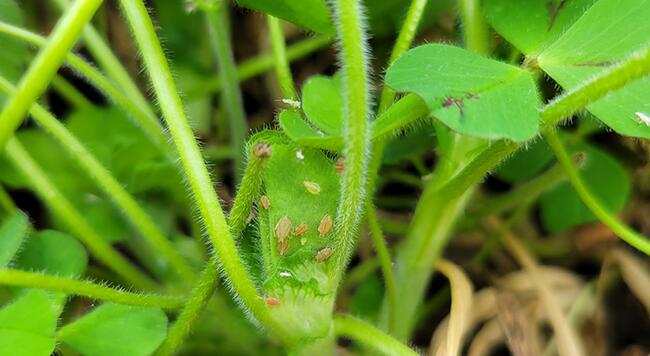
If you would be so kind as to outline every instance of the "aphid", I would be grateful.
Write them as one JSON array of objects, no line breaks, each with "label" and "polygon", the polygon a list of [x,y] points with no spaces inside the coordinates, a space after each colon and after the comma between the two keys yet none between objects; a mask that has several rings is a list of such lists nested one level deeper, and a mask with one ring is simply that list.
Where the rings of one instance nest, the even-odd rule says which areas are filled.
[{"label": "aphid", "polygon": [[333,249],[329,247],[326,247],[317,252],[317,253],[315,257],[316,261],[319,262],[323,262],[330,258],[333,253]]},{"label": "aphid", "polygon": [[295,236],[299,236],[305,233],[308,229],[308,225],[304,223],[302,223],[296,227],[293,232]]},{"label": "aphid", "polygon": [[307,191],[312,194],[318,194],[321,192],[321,188],[319,184],[315,182],[307,181],[306,180],[302,182]]},{"label": "aphid", "polygon": [[288,278],[292,277],[292,274],[290,272],[286,271],[281,271],[279,274],[279,276],[284,278]]},{"label": "aphid", "polygon": [[296,153],[296,158],[302,161],[305,158],[303,152],[301,150],[297,150]]},{"label": "aphid", "polygon": [[300,109],[301,105],[301,102],[297,100],[287,98],[283,98],[282,100],[281,98],[281,102],[293,108]]},{"label": "aphid", "polygon": [[256,216],[256,214],[254,210],[251,210],[246,220],[246,224],[249,224]]},{"label": "aphid", "polygon": [[336,162],[335,167],[336,171],[339,176],[343,175],[345,168],[345,162],[344,158],[340,157]]},{"label": "aphid", "polygon": [[271,145],[268,143],[263,142],[259,142],[254,145],[253,150],[253,154],[254,156],[259,158],[268,157],[271,155]]},{"label": "aphid", "polygon": [[333,226],[333,221],[330,215],[325,215],[320,222],[318,229],[318,231],[321,237],[322,237],[328,234],[331,230]]},{"label": "aphid", "polygon": [[278,222],[275,227],[276,237],[277,237],[279,241],[286,240],[288,237],[292,229],[292,225],[287,215],[284,215]]},{"label": "aphid", "polygon": [[266,195],[262,195],[260,198],[260,202],[263,208],[267,210],[270,208],[270,202],[269,198]]},{"label": "aphid", "polygon": [[650,126],[650,116],[642,112],[636,112],[635,114],[639,120],[647,126]]},{"label": "aphid", "polygon": [[303,246],[306,244],[307,240],[304,236],[303,238],[300,239],[300,244]]},{"label": "aphid", "polygon": [[281,255],[279,256],[284,256],[286,253],[288,249],[289,245],[289,239],[287,238],[283,238],[285,239],[280,239],[278,242],[278,253]]},{"label": "aphid", "polygon": [[275,307],[280,306],[280,301],[278,298],[272,297],[266,297],[265,302],[266,305],[270,307]]}]

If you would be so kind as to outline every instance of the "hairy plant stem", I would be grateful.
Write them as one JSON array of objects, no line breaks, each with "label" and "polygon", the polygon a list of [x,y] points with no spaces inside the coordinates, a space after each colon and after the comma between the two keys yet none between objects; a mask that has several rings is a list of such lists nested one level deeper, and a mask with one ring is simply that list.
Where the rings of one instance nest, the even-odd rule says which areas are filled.
[{"label": "hairy plant stem", "polygon": [[364,321],[349,316],[338,315],[334,317],[334,325],[335,331],[338,336],[343,336],[348,337],[370,348],[374,351],[384,355],[417,356],[419,354],[405,345],[396,340]]},{"label": "hairy plant stem", "polygon": [[229,10],[228,2],[220,2],[213,6],[206,6],[202,7],[208,29],[210,34],[211,44],[215,53],[216,60],[223,85],[222,92],[222,99],[228,119],[230,134],[230,142],[234,155],[234,172],[235,180],[239,182],[244,170],[244,150],[247,131],[246,116],[241,95],[239,84],[236,73],[237,70],[231,45],[231,38],[229,26],[228,12]]},{"label": "hairy plant stem", "polygon": [[[457,205],[474,185],[481,181],[485,175],[525,144],[501,140],[491,144],[475,155],[473,159],[443,184],[434,180],[430,181],[416,208],[416,214],[412,222],[411,231],[397,259],[398,272],[396,273],[397,289],[410,291],[400,301],[405,311],[396,313],[401,320],[392,334],[399,338],[406,339],[410,334],[415,317],[415,309],[412,305],[420,303],[424,291],[412,288],[426,284],[432,274],[431,270],[422,266],[430,266],[432,261],[440,255],[446,243],[446,236],[440,233],[441,228],[435,229],[435,225],[449,225],[453,221],[445,221],[440,214],[443,209],[448,215],[455,210],[459,211]],[[650,46],[634,54],[614,67],[605,70],[599,75],[558,97],[540,111],[544,129],[552,128],[566,118],[576,113],[589,104],[601,98],[611,91],[622,88],[626,84],[650,74]],[[450,202],[449,207],[439,207],[445,201]],[[417,251],[426,251],[426,254],[419,255]],[[427,214],[418,214],[418,211],[430,212]]]},{"label": "hairy plant stem", "polygon": [[99,235],[83,216],[63,195],[53,184],[42,169],[33,159],[16,138],[11,138],[7,144],[6,149],[7,156],[14,166],[22,173],[36,193],[52,211],[64,221],[68,227],[87,247],[94,256],[126,281],[141,289],[148,290],[154,290],[158,288],[157,284],[135,267],[126,259],[112,248],[109,243]]},{"label": "hairy plant stem", "polygon": [[[75,54],[69,53],[66,58],[66,64],[83,78],[90,84],[106,95],[108,99],[123,108],[128,115],[132,117],[137,125],[142,128],[145,133],[161,150],[169,155],[171,154],[167,137],[161,124],[156,115],[152,112],[143,110],[135,104],[128,95],[118,88],[100,72],[88,62]],[[0,22],[0,32],[25,41],[36,46],[44,47],[48,43],[46,39],[38,35],[10,24]]]},{"label": "hairy plant stem", "polygon": [[[237,68],[236,75],[238,81],[244,81],[261,74],[273,68],[276,64],[276,57],[274,53],[264,53],[252,58],[242,61]],[[333,39],[331,37],[322,35],[317,35],[305,39],[287,47],[286,56],[289,62],[302,58],[332,43]],[[216,92],[222,90],[223,86],[222,78],[219,75],[205,80],[201,85],[193,88],[188,91],[188,96],[195,97],[205,95],[211,92]]]},{"label": "hairy plant stem", "polygon": [[359,0],[337,0],[332,2],[336,19],[337,31],[340,42],[340,54],[343,89],[344,106],[345,168],[343,176],[337,216],[335,221],[336,239],[333,259],[335,280],[339,281],[346,267],[356,241],[358,228],[361,218],[365,200],[366,182],[366,171],[368,167],[368,159],[370,143],[369,126],[368,122],[370,93],[367,54],[367,42],[363,20],[363,8]]},{"label": "hairy plant stem", "polygon": [[[201,315],[201,312],[205,309],[217,286],[218,280],[219,263],[216,256],[212,256],[206,265],[197,284],[192,293],[190,298],[174,324],[169,330],[166,339],[157,351],[157,355],[173,355],[189,334]],[[263,164],[267,161],[266,157],[257,157],[251,153],[245,173],[235,199],[228,221],[231,229],[231,234],[237,238],[241,235],[246,226],[249,215],[253,208],[253,202],[259,194],[262,184],[262,174]]]},{"label": "hairy plant stem", "polygon": [[281,25],[280,20],[270,15],[267,15],[267,21],[273,52],[275,59],[275,70],[278,81],[280,85],[281,92],[284,98],[296,100],[298,97],[295,87],[291,71],[287,57],[287,53],[284,33]]},{"label": "hairy plant stem", "polygon": [[[186,282],[191,282],[195,277],[194,271],[179,253],[168,239],[160,230],[151,218],[137,202],[135,198],[110,173],[59,120],[38,104],[34,104],[30,111],[35,121],[47,132],[54,137],[69,154],[73,157],[75,162],[83,168],[85,172],[117,207],[122,211],[124,215],[155,250],[169,262],[174,272]],[[9,82],[0,76],[0,92],[10,93],[15,90]],[[159,260],[158,264],[167,263]]]},{"label": "hairy plant stem", "polygon": [[589,189],[581,177],[559,136],[554,129],[545,130],[544,137],[554,152],[559,162],[568,176],[573,187],[584,203],[600,221],[606,225],[623,240],[638,250],[650,256],[650,240],[639,234],[631,228],[621,222],[608,211],[594,194]]},{"label": "hairy plant stem", "polygon": [[0,151],[2,151],[14,132],[19,126],[31,106],[46,89],[68,53],[77,40],[83,28],[92,18],[96,10],[101,4],[103,0],[78,0],[62,17],[56,24],[45,45],[30,65],[18,84],[15,94],[7,100],[0,114]]},{"label": "hairy plant stem", "polygon": [[185,299],[180,297],[149,294],[133,293],[99,284],[88,281],[83,281],[51,275],[23,271],[11,269],[0,269],[0,285],[18,287],[37,288],[85,297],[106,302],[111,302],[128,305],[158,308],[169,309],[177,309],[183,306]]},{"label": "hairy plant stem", "polygon": [[212,256],[203,270],[199,279],[191,294],[189,301],[184,305],[182,311],[168,332],[166,338],[157,351],[155,355],[166,356],[175,354],[189,334],[208,304],[211,297],[214,293],[218,284],[219,276],[219,262],[216,256]]},{"label": "hairy plant stem", "polygon": [[197,143],[193,135],[172,75],[151,21],[144,5],[140,0],[121,0],[120,3],[142,55],[160,106],[178,153],[205,228],[218,256],[221,268],[237,299],[241,301],[246,310],[272,334],[279,333],[282,328],[272,317],[250,276],[239,254],[207,170]]},{"label": "hairy plant stem", "polygon": [[[148,116],[157,117],[151,105],[142,93],[124,66],[113,52],[108,44],[92,23],[89,23],[82,32],[82,38],[85,46],[97,62],[100,67],[112,80],[116,85],[124,91],[126,96],[141,110]],[[55,0],[56,5],[62,11],[70,5],[71,1],[67,0]]]}]

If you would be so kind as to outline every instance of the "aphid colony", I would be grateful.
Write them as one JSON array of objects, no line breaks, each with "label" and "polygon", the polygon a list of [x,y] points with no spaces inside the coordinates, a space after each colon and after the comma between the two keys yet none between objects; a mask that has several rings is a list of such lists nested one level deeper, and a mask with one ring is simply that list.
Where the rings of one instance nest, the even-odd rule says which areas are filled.
[{"label": "aphid colony", "polygon": [[[278,243],[278,251],[281,256],[285,255],[289,246],[289,239],[293,236],[300,237],[309,230],[309,226],[305,223],[300,224],[294,228],[288,216],[284,215],[277,223],[274,230]],[[317,229],[320,236],[324,237],[328,235],[332,229],[334,223],[331,215],[325,215],[321,220]],[[317,252],[315,258],[317,262],[324,262],[330,257],[333,252],[331,248],[327,247]],[[304,183],[306,190],[313,194],[318,194],[320,191],[320,187],[317,183],[305,181]],[[270,209],[271,203],[267,195],[262,195],[259,200],[260,205],[266,210]],[[301,245],[305,245],[307,241],[305,237],[300,238]]]}]

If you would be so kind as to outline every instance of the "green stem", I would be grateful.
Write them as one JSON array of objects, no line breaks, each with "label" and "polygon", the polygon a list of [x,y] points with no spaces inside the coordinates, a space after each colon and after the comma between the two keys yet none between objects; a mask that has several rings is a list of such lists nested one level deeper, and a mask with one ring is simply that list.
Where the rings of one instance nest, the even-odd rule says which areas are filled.
[{"label": "green stem", "polygon": [[221,268],[236,295],[252,315],[271,333],[277,332],[282,329],[272,317],[250,276],[238,252],[227,223],[197,143],[193,135],[174,81],[153,25],[144,5],[140,0],[121,0],[122,7],[142,55],[161,109],[168,126],[197,205],[203,224],[219,258]]},{"label": "green stem", "polygon": [[69,103],[77,108],[85,108],[90,107],[93,105],[77,88],[62,77],[58,75],[53,78],[52,83],[51,82],[53,88]]},{"label": "green stem", "polygon": [[464,42],[466,49],[481,54],[485,55],[489,54],[489,41],[488,32],[486,24],[482,14],[481,5],[479,0],[460,0],[461,14],[462,18]]},{"label": "green stem", "polygon": [[248,164],[245,171],[244,175],[236,195],[235,200],[229,214],[229,223],[233,235],[237,240],[246,225],[254,203],[260,196],[262,187],[263,169],[266,159],[250,155]]},{"label": "green stem", "polygon": [[[76,163],[82,167],[84,171],[124,214],[127,218],[152,247],[169,261],[173,270],[183,279],[188,282],[194,279],[194,271],[179,253],[167,237],[163,234],[150,217],[140,206],[135,199],[112,175],[59,120],[38,104],[34,104],[31,109],[31,113],[35,121],[58,141],[70,154]],[[0,91],[10,93],[15,90],[9,82],[0,76]]]},{"label": "green stem", "polygon": [[[431,181],[420,200],[416,209],[416,216],[413,220],[411,233],[406,240],[409,245],[402,250],[410,252],[398,254],[396,266],[403,266],[396,274],[397,290],[409,290],[407,297],[399,302],[405,309],[396,315],[404,319],[402,323],[398,323],[396,331],[398,337],[405,338],[410,334],[414,312],[409,310],[420,301],[424,291],[421,285],[425,285],[432,272],[424,268],[432,264],[427,259],[438,256],[445,245],[446,238],[438,242],[442,235],[437,232],[445,225],[451,225],[450,221],[437,218],[439,208],[436,202],[451,201],[450,208],[460,201],[460,197],[467,194],[468,189],[480,182],[486,174],[507,158],[523,145],[501,140],[492,144],[476,155],[474,159],[444,184]],[[545,128],[553,127],[566,118],[581,110],[587,105],[601,98],[609,92],[623,87],[626,83],[643,77],[650,73],[650,47],[634,54],[616,66],[603,72],[586,83],[560,96],[545,107],[540,113]],[[417,211],[429,212],[419,219]],[[428,251],[421,256],[413,255],[418,251]],[[419,274],[425,274],[424,278]]]},{"label": "green stem", "polygon": [[366,218],[369,225],[375,248],[381,267],[383,275],[388,305],[389,325],[392,326],[395,319],[394,313],[396,312],[397,296],[392,264],[389,251],[379,224],[374,206],[367,201],[366,208]]},{"label": "green stem", "polygon": [[76,295],[98,300],[128,305],[169,309],[177,309],[183,306],[184,299],[179,297],[134,293],[112,288],[86,281],[81,281],[73,279],[38,273],[9,269],[0,269],[0,285],[19,287],[38,288],[69,294]]},{"label": "green stem", "polygon": [[0,187],[0,208],[2,208],[5,212],[10,214],[13,213],[18,210],[18,209],[10,196],[1,184]]},{"label": "green stem", "polygon": [[228,9],[227,2],[222,2],[212,7],[206,7],[203,9],[211,38],[211,43],[216,57],[219,70],[223,85],[222,95],[226,113],[229,119],[230,135],[230,142],[235,154],[234,161],[234,175],[238,183],[244,170],[244,149],[247,132],[246,116],[236,73],[237,69],[235,63],[231,45],[231,40],[228,17]]},{"label": "green stem", "polygon": [[[80,57],[70,52],[66,58],[66,63],[81,76],[103,93],[112,101],[123,108],[135,121],[138,126],[142,128],[149,138],[164,152],[169,152],[169,147],[167,137],[161,124],[156,115],[149,111],[144,111],[136,105],[126,93],[115,86],[105,76],[89,63]],[[0,32],[25,41],[36,46],[44,47],[48,43],[46,39],[38,35],[10,24],[0,22]]]},{"label": "green stem", "polygon": [[[102,36],[90,22],[82,32],[83,41],[85,46],[99,65],[102,70],[124,91],[127,97],[149,116],[156,117],[152,107],[142,93],[125,68]],[[60,10],[63,10],[69,6],[70,1],[66,0],[55,0],[56,3]]]},{"label": "green stem", "polygon": [[296,100],[298,98],[295,87],[287,55],[284,33],[281,25],[280,20],[270,15],[267,15],[268,26],[273,52],[275,59],[275,70],[280,86],[282,94],[284,98]]},{"label": "green stem", "polygon": [[212,257],[202,272],[195,288],[192,292],[190,298],[172,327],[169,330],[166,338],[155,354],[161,356],[174,355],[187,337],[201,315],[202,312],[206,307],[218,284],[219,276],[219,263],[217,257]]},{"label": "green stem", "polygon": [[[567,179],[565,172],[560,164],[556,164],[545,172],[531,180],[523,184],[518,186],[506,193],[490,199],[486,199],[476,211],[470,217],[463,221],[463,226],[465,227],[476,224],[480,220],[491,215],[499,215],[505,212],[538,199],[541,194],[552,189]],[[584,162],[583,157],[576,157],[575,161],[580,167]]]},{"label": "green stem", "polygon": [[32,105],[45,90],[61,65],[67,54],[75,43],[83,28],[92,18],[96,10],[101,4],[103,0],[78,0],[62,17],[57,23],[49,37],[46,44],[38,54],[18,84],[17,91],[5,104],[0,116],[0,151],[4,148],[7,142],[21,123]]},{"label": "green stem", "polygon": [[605,208],[598,199],[589,189],[581,177],[563,143],[554,129],[550,129],[545,131],[544,135],[546,139],[569,178],[573,187],[584,203],[602,223],[606,225],[623,240],[638,250],[650,256],[650,240],[634,231],[633,229],[622,223]]},{"label": "green stem", "polygon": [[366,56],[367,42],[362,14],[362,5],[359,0],[334,0],[333,5],[337,20],[337,31],[340,42],[340,54],[344,99],[344,108],[345,146],[344,150],[345,162],[345,169],[342,181],[338,211],[336,221],[335,273],[336,279],[340,279],[347,264],[354,246],[365,200],[366,174],[370,142],[368,125],[369,111],[369,85],[368,62]]},{"label": "green stem", "polygon": [[[274,53],[264,53],[252,58],[244,61],[236,68],[237,79],[241,82],[261,74],[273,68],[276,64],[276,58]],[[290,62],[300,59],[332,43],[332,37],[321,35],[310,37],[291,45],[287,49],[287,60]],[[220,76],[216,76],[211,78],[207,78],[201,85],[190,90],[188,94],[192,97],[202,96],[212,92],[216,92],[221,90],[224,85]]]},{"label": "green stem", "polygon": [[[169,331],[166,339],[157,352],[158,355],[173,355],[190,333],[203,311],[206,307],[218,284],[218,277],[219,263],[217,258],[214,256],[209,259],[189,300],[176,321]],[[262,165],[266,160],[264,156],[258,157],[251,153],[249,162],[229,216],[229,223],[232,235],[238,237],[246,227],[247,218],[252,210],[254,200],[259,194],[262,184]]]},{"label": "green stem", "polygon": [[371,325],[359,319],[349,316],[338,315],[334,317],[334,323],[335,331],[338,336],[345,336],[357,341],[379,353],[386,355],[404,355],[417,356],[419,354],[390,336],[382,332]]},{"label": "green stem", "polygon": [[[409,49],[417,32],[418,27],[428,0],[412,0],[405,19],[391,53],[388,64],[392,64],[398,57]],[[378,112],[382,113],[391,106],[395,98],[395,92],[387,86],[384,86],[381,96],[380,104]]]},{"label": "green stem", "polygon": [[131,283],[138,288],[149,290],[157,289],[158,285],[146,276],[121,255],[114,250],[87,222],[82,215],[53,184],[49,179],[47,175],[33,159],[16,138],[11,138],[7,144],[6,151],[8,158],[29,181],[34,190],[50,209],[64,221],[68,227],[88,248],[93,255],[125,280]]},{"label": "green stem", "polygon": [[602,71],[602,72],[562,95],[556,98],[545,107],[541,113],[542,123],[544,127],[553,127],[566,118],[571,116],[604,96],[610,92],[621,88],[631,82],[642,78],[650,74],[650,46],[634,53],[618,64]]}]

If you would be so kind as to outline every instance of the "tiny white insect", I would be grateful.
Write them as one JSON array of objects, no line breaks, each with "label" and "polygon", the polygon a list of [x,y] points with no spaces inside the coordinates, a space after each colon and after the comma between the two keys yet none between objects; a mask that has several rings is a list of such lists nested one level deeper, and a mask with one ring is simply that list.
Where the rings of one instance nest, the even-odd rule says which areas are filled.
[{"label": "tiny white insect", "polygon": [[279,276],[284,278],[288,278],[292,277],[292,274],[291,273],[286,271],[283,271],[279,273]]},{"label": "tiny white insect", "polygon": [[296,155],[297,159],[301,160],[305,160],[303,159],[305,158],[303,152],[301,150],[297,150],[296,153]]},{"label": "tiny white insect", "polygon": [[639,120],[647,126],[650,126],[650,116],[642,112],[636,112],[635,114]]},{"label": "tiny white insect", "polygon": [[301,107],[301,103],[300,101],[287,98],[283,98],[282,100],[281,98],[281,102],[290,106],[294,108],[298,109]]}]

